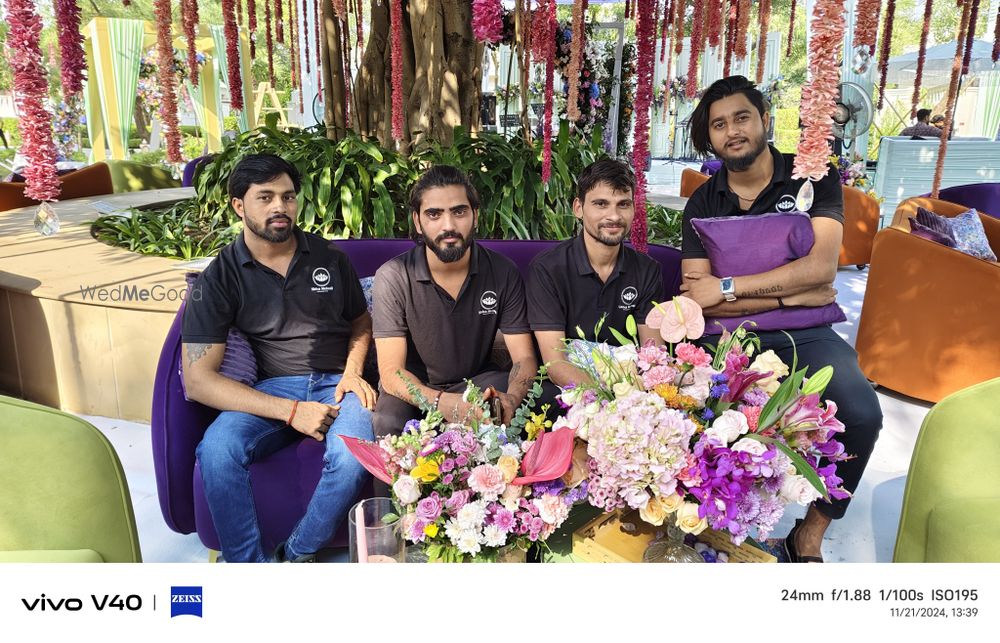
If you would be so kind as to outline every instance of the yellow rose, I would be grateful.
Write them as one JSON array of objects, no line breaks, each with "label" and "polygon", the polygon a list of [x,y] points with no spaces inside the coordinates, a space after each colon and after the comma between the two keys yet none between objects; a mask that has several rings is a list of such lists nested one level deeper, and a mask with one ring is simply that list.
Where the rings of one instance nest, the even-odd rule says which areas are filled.
[{"label": "yellow rose", "polygon": [[653,497],[639,510],[640,518],[644,521],[655,526],[660,526],[668,514],[661,499],[657,497]]},{"label": "yellow rose", "polygon": [[698,517],[698,504],[686,502],[677,510],[676,524],[683,532],[698,535],[707,528],[707,519]]},{"label": "yellow rose", "polygon": [[665,509],[668,514],[674,513],[676,511],[683,505],[684,501],[682,496],[676,493],[675,493],[665,498],[661,498],[660,500]]},{"label": "yellow rose", "polygon": [[519,463],[517,459],[511,456],[504,455],[499,458],[496,466],[501,470],[503,477],[505,483],[510,483],[517,475],[519,468]]},{"label": "yellow rose", "polygon": [[768,350],[757,356],[749,368],[759,373],[772,373],[769,377],[762,379],[755,384],[770,395],[774,394],[780,385],[779,378],[786,377],[789,373],[789,368],[776,354],[773,350]]},{"label": "yellow rose", "polygon": [[431,538],[435,538],[438,533],[439,528],[436,524],[432,523],[425,526],[422,533]]},{"label": "yellow rose", "polygon": [[409,473],[412,477],[423,482],[431,482],[435,480],[439,477],[440,473],[439,467],[437,462],[433,460],[429,460],[425,458],[417,458],[417,466]]}]

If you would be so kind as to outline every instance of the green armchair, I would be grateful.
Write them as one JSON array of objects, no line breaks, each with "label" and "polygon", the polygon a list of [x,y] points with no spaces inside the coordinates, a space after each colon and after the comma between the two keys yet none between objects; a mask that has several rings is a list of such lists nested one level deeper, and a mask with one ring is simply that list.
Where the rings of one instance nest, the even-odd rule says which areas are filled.
[{"label": "green armchair", "polygon": [[161,167],[152,166],[132,161],[122,160],[110,160],[104,162],[109,166],[114,193],[134,192],[138,191],[181,187],[181,181],[172,177],[169,171]]},{"label": "green armchair", "polygon": [[1000,377],[971,386],[947,396],[930,410],[920,430],[909,469],[894,554],[894,562],[1000,562],[1000,468],[996,465],[1000,454],[1000,417],[997,413],[997,400],[1000,396]]},{"label": "green armchair", "polygon": [[142,562],[132,503],[122,467],[112,446],[105,436],[92,425],[72,415],[40,405],[0,395],[0,562]]}]

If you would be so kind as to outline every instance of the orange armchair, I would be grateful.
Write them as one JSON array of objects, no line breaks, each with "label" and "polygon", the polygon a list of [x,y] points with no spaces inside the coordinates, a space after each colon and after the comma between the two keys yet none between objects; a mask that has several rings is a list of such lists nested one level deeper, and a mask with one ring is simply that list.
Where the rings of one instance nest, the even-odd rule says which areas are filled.
[{"label": "orange armchair", "polygon": [[680,195],[683,198],[690,198],[693,193],[704,183],[711,177],[689,168],[685,168],[682,172],[681,176]]},{"label": "orange armchair", "polygon": [[[918,206],[927,208],[940,215],[952,217],[966,210],[963,206],[928,198],[913,198],[902,202],[895,212],[893,224],[875,235],[866,291],[856,342],[860,366],[867,378],[878,384],[912,397],[933,402],[963,388],[1000,376],[1000,334],[996,326],[996,311],[1000,310],[1000,263],[985,261],[911,234],[907,218],[914,215]],[[1000,220],[980,214],[991,247],[1000,254]]]},{"label": "orange armchair", "polygon": [[[109,166],[103,162],[99,162],[81,169],[64,175],[60,177],[61,189],[59,200],[65,200],[97,195],[111,194],[114,190]],[[0,212],[4,211],[38,204],[39,202],[24,196],[25,182],[0,182]]]},{"label": "orange armchair", "polygon": [[844,214],[844,224],[843,237],[839,261],[840,266],[856,265],[860,269],[871,262],[872,246],[878,227],[880,215],[880,207],[878,201],[864,192],[856,188],[848,186],[843,186]]}]

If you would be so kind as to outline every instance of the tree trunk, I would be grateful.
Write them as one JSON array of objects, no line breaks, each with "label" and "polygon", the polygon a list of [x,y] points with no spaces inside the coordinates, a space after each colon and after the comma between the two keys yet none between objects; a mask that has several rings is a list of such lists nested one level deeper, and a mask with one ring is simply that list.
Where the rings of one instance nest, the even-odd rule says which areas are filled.
[{"label": "tree trunk", "polygon": [[324,120],[326,124],[327,139],[336,140],[341,139],[347,131],[346,114],[346,96],[341,41],[341,25],[330,2],[321,2],[322,24],[321,36],[324,45],[321,50],[321,58],[324,81],[323,85],[324,97]]},{"label": "tree trunk", "polygon": [[[479,130],[479,110],[484,46],[471,35],[471,4],[465,0],[404,0],[403,39],[403,80],[404,130],[400,150],[407,151],[413,144],[429,138],[445,144],[452,143],[454,126],[462,126],[471,131]],[[355,127],[362,134],[377,137],[383,145],[391,146],[391,91],[391,34],[388,3],[372,0],[371,5],[371,24],[361,69],[355,84],[356,115]]]}]

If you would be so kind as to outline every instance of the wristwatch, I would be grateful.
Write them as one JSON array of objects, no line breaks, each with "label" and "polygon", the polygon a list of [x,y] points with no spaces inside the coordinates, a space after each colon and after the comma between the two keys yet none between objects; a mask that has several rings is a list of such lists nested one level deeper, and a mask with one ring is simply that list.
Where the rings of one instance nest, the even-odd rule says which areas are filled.
[{"label": "wristwatch", "polygon": [[735,283],[733,277],[725,277],[720,279],[720,283],[721,293],[727,302],[731,302],[736,301],[737,298],[735,294]]}]

